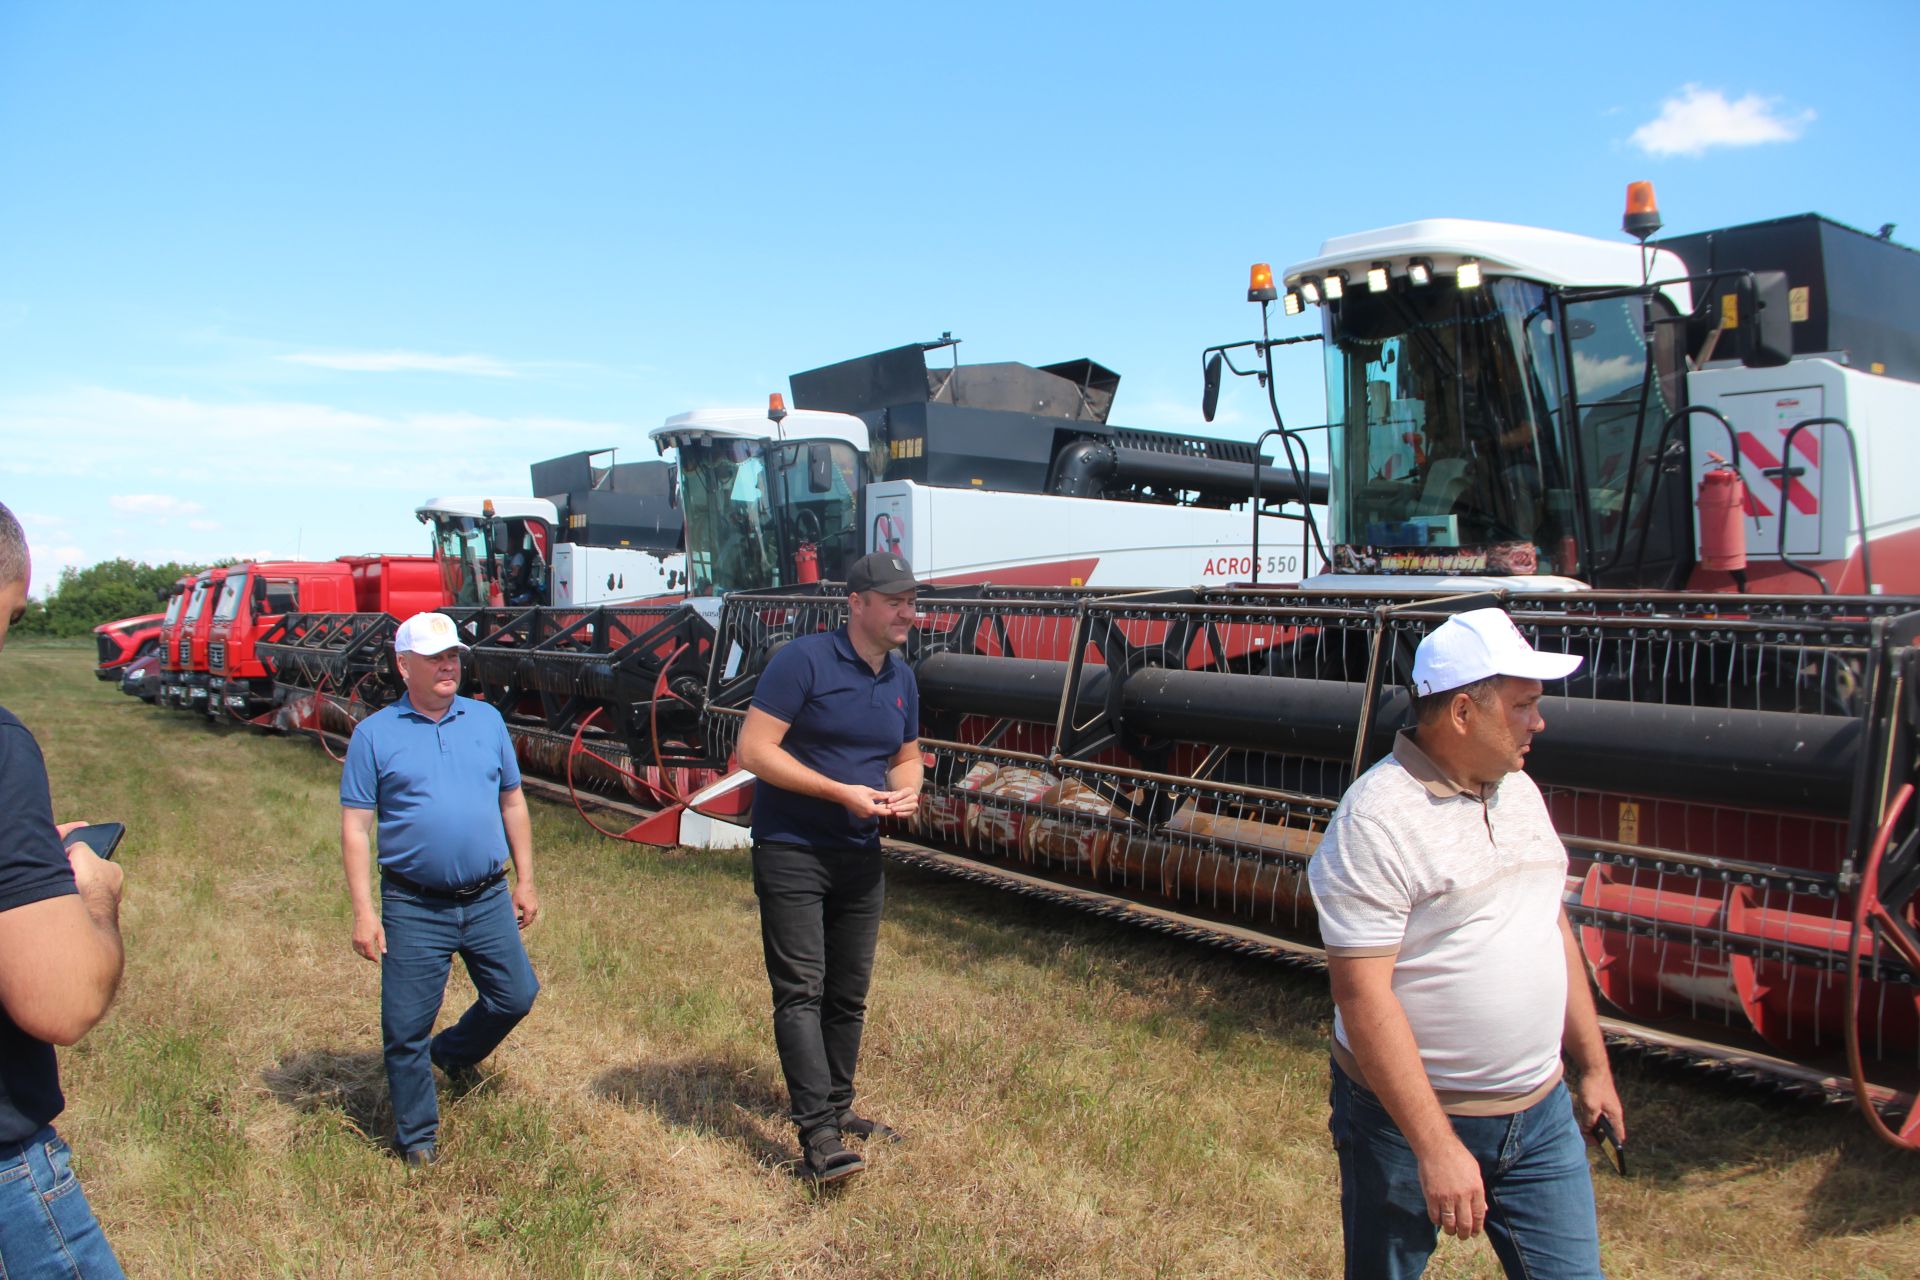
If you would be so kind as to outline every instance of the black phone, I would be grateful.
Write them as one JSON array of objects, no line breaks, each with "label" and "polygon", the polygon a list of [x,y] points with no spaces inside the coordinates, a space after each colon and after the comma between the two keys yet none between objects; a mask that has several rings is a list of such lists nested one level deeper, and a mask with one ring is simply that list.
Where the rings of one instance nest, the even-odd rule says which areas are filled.
[{"label": "black phone", "polygon": [[76,843],[84,843],[101,859],[111,859],[118,845],[125,836],[126,828],[123,823],[99,823],[80,827],[73,830],[64,837],[63,846],[69,846]]},{"label": "black phone", "polygon": [[1620,1141],[1610,1119],[1603,1113],[1590,1130],[1602,1151],[1618,1175],[1626,1176],[1627,1168],[1624,1146]]}]

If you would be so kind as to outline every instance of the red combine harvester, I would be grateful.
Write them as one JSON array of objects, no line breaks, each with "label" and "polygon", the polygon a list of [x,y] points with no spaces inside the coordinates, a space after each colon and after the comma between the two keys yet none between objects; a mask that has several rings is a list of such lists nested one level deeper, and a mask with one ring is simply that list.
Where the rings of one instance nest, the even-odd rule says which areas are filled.
[{"label": "red combine harvester", "polygon": [[[1325,478],[1306,474],[1303,455],[1278,468],[1246,442],[1118,427],[1107,421],[1120,377],[1087,359],[1038,368],[1016,363],[930,367],[928,355],[957,345],[949,336],[793,375],[791,411],[777,394],[769,410],[717,409],[678,415],[651,434],[661,450],[675,449],[692,599],[663,598],[591,610],[479,610],[457,614],[473,643],[473,688],[506,714],[528,771],[561,781],[586,816],[585,792],[616,796],[658,817],[608,833],[646,841],[706,843],[738,841],[743,788],[726,797],[701,794],[727,772],[706,741],[702,712],[722,594],[812,583],[837,576],[871,546],[906,555],[924,577],[949,583],[1011,582],[1073,592],[1104,584],[1228,582],[1250,562],[1248,500],[1262,482],[1268,495],[1324,496]],[[1296,578],[1305,563],[1300,509],[1262,517],[1266,556],[1276,571]],[[756,672],[765,652],[724,654],[722,666]]]},{"label": "red combine harvester", "polygon": [[[441,608],[462,622],[470,636],[523,624],[522,641],[535,644],[550,631],[563,632],[565,644],[617,643],[623,622],[607,623],[606,602],[652,598],[630,615],[644,619],[643,630],[674,611],[685,576],[680,513],[672,492],[673,470],[663,462],[618,464],[611,449],[581,452],[532,464],[532,486],[547,497],[452,497],[425,502],[415,513],[431,532],[437,599],[413,607],[352,614],[303,607],[265,629],[256,647],[286,708],[281,727],[315,731],[330,752],[363,716],[400,694],[391,656],[392,634],[400,619],[419,608]],[[530,738],[520,744],[533,768],[551,747]]]}]

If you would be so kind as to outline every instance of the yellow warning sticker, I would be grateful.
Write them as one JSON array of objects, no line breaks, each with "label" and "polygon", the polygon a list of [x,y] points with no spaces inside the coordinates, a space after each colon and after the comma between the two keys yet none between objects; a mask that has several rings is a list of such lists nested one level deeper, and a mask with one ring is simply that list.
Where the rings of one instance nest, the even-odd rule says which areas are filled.
[{"label": "yellow warning sticker", "polygon": [[1738,328],[1739,321],[1737,296],[1732,291],[1722,295],[1721,304],[1721,317],[1720,328],[1725,329]]},{"label": "yellow warning sticker", "polygon": [[1789,289],[1789,314],[1791,322],[1806,322],[1810,317],[1810,286],[1800,286]]},{"label": "yellow warning sticker", "polygon": [[1635,844],[1640,842],[1639,828],[1640,820],[1640,807],[1638,802],[1624,801],[1619,804],[1619,815],[1617,839],[1620,843]]}]

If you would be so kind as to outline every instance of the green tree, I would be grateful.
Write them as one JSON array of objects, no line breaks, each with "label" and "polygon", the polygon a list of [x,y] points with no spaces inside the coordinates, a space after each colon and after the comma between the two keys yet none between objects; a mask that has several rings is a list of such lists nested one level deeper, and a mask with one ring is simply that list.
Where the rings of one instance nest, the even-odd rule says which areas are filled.
[{"label": "green tree", "polygon": [[70,567],[62,570],[58,584],[43,602],[31,603],[17,630],[19,634],[68,637],[88,635],[95,625],[125,617],[163,611],[165,592],[181,576],[198,571],[198,567],[174,563],[150,565],[121,558],[78,569]]}]

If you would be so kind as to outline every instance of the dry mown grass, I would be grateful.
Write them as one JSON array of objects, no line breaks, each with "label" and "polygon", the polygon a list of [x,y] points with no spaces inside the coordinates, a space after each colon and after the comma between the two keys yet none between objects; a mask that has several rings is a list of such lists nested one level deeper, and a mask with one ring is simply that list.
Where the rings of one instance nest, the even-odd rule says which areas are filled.
[{"label": "dry mown grass", "polygon": [[[1322,980],[1167,942],[918,873],[894,872],[861,1079],[868,1104],[911,1135],[841,1194],[818,1198],[794,1179],[747,865],[741,855],[662,854],[600,840],[557,807],[534,808],[545,912],[529,943],[545,989],[534,1013],[494,1059],[497,1076],[444,1108],[442,1165],[411,1178],[375,1144],[389,1120],[377,1045],[377,971],[351,954],[337,855],[336,767],[309,744],[224,731],[142,706],[91,680],[84,649],[13,645],[0,660],[0,699],[40,733],[61,815],[126,820],[128,976],[113,1016],[63,1060],[71,1106],[63,1121],[93,1200],[131,1273],[142,1276],[1315,1276],[1339,1274],[1337,1183],[1325,1133],[1324,1039],[1330,1006]],[[1920,1275],[1920,1160],[1880,1149],[1848,1112],[1789,1105],[1625,1063],[1636,1176],[1599,1181],[1605,1259],[1614,1277]],[[1430,1275],[1497,1275],[1487,1247],[1445,1244]],[[457,976],[448,1009],[471,997]]]}]

